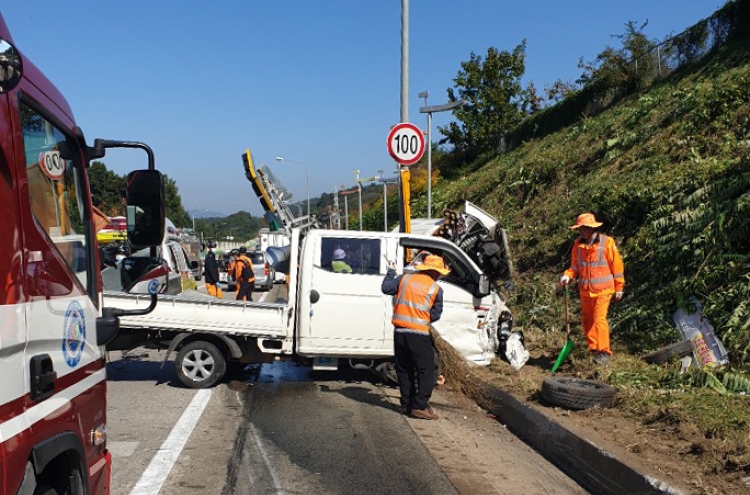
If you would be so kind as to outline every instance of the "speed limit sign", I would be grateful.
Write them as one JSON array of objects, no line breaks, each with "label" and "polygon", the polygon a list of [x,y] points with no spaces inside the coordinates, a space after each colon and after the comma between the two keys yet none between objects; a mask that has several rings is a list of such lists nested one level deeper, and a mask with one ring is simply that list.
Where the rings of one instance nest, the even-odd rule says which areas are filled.
[{"label": "speed limit sign", "polygon": [[423,133],[416,125],[409,123],[399,123],[390,130],[387,140],[387,148],[390,155],[400,164],[406,166],[413,165],[421,159],[424,153],[425,147],[425,142]]}]

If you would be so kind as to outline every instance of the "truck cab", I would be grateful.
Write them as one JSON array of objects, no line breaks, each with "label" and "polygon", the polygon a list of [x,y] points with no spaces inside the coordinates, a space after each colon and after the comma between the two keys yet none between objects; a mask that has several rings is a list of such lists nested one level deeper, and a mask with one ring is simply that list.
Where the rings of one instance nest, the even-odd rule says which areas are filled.
[{"label": "truck cab", "polygon": [[[0,15],[0,207],[3,224],[0,235],[0,284],[0,372],[3,382],[0,392],[0,493],[68,493],[100,495],[109,494],[111,458],[106,445],[106,376],[103,346],[117,334],[121,310],[103,307],[96,215],[91,202],[87,172],[88,163],[104,156],[106,147],[136,147],[135,143],[98,140],[88,146],[65,98],[39,70],[17,50],[5,22]],[[156,245],[164,231],[159,227],[163,213],[163,180],[154,167],[151,153],[149,170],[133,172],[128,177],[128,235],[144,247]],[[148,194],[139,197],[137,188]]]},{"label": "truck cab", "polygon": [[[313,366],[322,369],[337,365],[338,358],[375,360],[380,358],[389,359],[393,356],[392,297],[381,293],[381,283],[386,274],[388,261],[395,261],[397,273],[408,273],[425,252],[441,255],[451,270],[450,274],[439,281],[444,293],[444,316],[433,325],[440,334],[470,361],[479,365],[488,365],[498,348],[498,328],[509,321],[510,313],[501,295],[491,284],[488,277],[459,246],[442,238],[407,234],[313,229],[307,233],[301,248],[298,293],[296,348],[299,355],[313,359]],[[343,250],[346,254],[346,262],[352,269],[351,273],[333,271],[331,262],[335,250]]]}]

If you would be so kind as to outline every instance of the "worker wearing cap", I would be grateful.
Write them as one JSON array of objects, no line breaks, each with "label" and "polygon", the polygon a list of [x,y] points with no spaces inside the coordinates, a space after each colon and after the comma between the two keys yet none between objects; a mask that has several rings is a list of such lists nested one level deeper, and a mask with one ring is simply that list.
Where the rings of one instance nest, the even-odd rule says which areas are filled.
[{"label": "worker wearing cap", "polygon": [[234,262],[234,273],[238,286],[236,300],[252,301],[252,293],[254,289],[255,278],[254,274],[252,261],[247,255],[247,248],[243,246],[239,248],[239,252]]},{"label": "worker wearing cap", "polygon": [[332,257],[331,267],[333,272],[338,273],[352,273],[353,271],[351,266],[345,261],[346,257],[346,252],[342,249],[339,248],[334,250]]},{"label": "worker wearing cap", "polygon": [[617,302],[622,298],[625,283],[623,262],[613,238],[597,231],[603,224],[597,221],[593,213],[584,213],[578,216],[576,224],[569,228],[579,231],[580,238],[576,239],[572,248],[570,268],[564,272],[560,280],[561,285],[566,285],[573,279],[577,279],[582,308],[582,324],[592,357],[598,363],[608,363],[611,356],[609,325],[607,321],[607,313],[613,294]]},{"label": "worker wearing cap", "polygon": [[415,266],[416,272],[397,276],[392,262],[389,262],[388,270],[381,287],[383,293],[395,296],[392,321],[394,328],[394,351],[396,362],[396,370],[400,391],[400,403],[402,412],[416,418],[431,420],[439,419],[429,403],[435,383],[435,353],[429,331],[431,322],[437,321],[441,317],[443,308],[443,291],[436,282],[440,277],[451,272],[440,256],[428,254]]},{"label": "worker wearing cap", "polygon": [[210,240],[207,244],[208,251],[207,252],[204,261],[204,274],[207,293],[218,298],[223,298],[223,294],[220,287],[218,266],[215,254],[215,249],[217,245],[216,241]]}]

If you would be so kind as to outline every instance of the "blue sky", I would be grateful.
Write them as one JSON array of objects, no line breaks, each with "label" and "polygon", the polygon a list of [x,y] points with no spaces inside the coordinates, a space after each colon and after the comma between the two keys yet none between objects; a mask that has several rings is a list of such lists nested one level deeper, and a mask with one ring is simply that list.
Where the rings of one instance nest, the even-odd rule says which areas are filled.
[{"label": "blue sky", "polygon": [[[339,185],[353,186],[356,168],[367,178],[381,168],[391,177],[396,166],[385,149],[389,128],[400,121],[401,67],[401,0],[218,0],[211,2],[193,0],[107,1],[14,0],[3,4],[2,13],[18,48],[40,68],[66,96],[89,143],[96,137],[144,141],[154,149],[158,167],[176,181],[186,209],[231,213],[244,210],[260,216],[261,208],[243,174],[241,156],[249,147],[257,164],[267,164],[298,200],[306,200],[305,168],[309,171],[309,191],[312,198]],[[533,81],[539,91],[557,79],[574,80],[579,76],[578,59],[593,61],[606,45],[621,46],[613,36],[623,34],[626,21],[649,22],[644,31],[649,37],[661,39],[678,33],[719,9],[726,0],[529,0],[521,2],[494,0],[409,0],[409,120],[425,129],[427,116],[417,111],[425,103],[416,94],[429,90],[429,105],[447,103],[447,89],[472,52],[483,57],[490,46],[509,51],[527,39],[525,82]],[[109,153],[103,161],[119,175],[146,165],[139,153],[131,151]],[[433,114],[433,141],[440,139],[436,129],[450,121],[450,113]],[[275,161],[277,156],[307,164]]]}]

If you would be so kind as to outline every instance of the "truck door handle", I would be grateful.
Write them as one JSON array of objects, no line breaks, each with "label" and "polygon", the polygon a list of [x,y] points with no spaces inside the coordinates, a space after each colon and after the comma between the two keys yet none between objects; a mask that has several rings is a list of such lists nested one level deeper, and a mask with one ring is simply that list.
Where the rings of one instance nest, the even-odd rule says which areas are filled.
[{"label": "truck door handle", "polygon": [[54,392],[57,375],[53,368],[53,364],[52,360],[48,354],[33,356],[30,362],[31,375],[30,373],[31,387],[31,394],[32,400],[39,401],[43,400],[52,395]]}]

